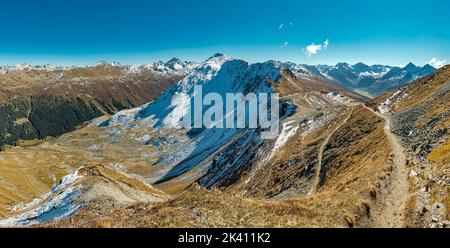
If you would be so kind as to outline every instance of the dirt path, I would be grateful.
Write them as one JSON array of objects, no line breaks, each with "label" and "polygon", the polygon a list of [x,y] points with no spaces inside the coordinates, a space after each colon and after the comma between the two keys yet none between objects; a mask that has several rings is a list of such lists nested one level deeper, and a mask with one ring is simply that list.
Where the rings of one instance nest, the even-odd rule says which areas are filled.
[{"label": "dirt path", "polygon": [[373,225],[376,227],[404,227],[405,223],[404,220],[405,204],[409,195],[408,172],[406,165],[406,157],[403,146],[401,144],[398,137],[391,132],[391,120],[389,116],[383,115],[365,106],[364,107],[379,117],[384,119],[385,123],[384,127],[384,131],[391,145],[393,154],[394,155],[393,160],[394,165],[391,177],[391,181],[383,200],[384,200],[379,209],[374,209],[373,214]]},{"label": "dirt path", "polygon": [[320,172],[322,168],[322,162],[323,154],[324,150],[329,142],[329,141],[334,134],[348,121],[351,116],[353,112],[353,108],[352,106],[351,110],[342,123],[333,130],[327,137],[321,145],[319,150],[318,157],[318,161],[315,167],[315,173],[313,181],[312,187],[308,195],[310,195],[316,192],[320,182]]}]

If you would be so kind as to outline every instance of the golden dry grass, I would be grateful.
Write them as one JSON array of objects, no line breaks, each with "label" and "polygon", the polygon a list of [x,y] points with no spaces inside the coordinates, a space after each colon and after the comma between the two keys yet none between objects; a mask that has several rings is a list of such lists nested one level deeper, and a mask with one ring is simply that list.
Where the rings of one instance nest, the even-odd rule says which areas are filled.
[{"label": "golden dry grass", "polygon": [[284,204],[245,198],[239,196],[221,192],[217,190],[210,191],[200,187],[195,186],[180,195],[176,198],[163,203],[151,204],[138,204],[125,208],[115,209],[107,214],[101,214],[96,218],[92,218],[92,211],[83,211],[72,218],[59,223],[50,224],[45,226],[56,227],[70,227],[74,225],[80,227],[199,227],[271,227],[294,226],[317,226],[309,220],[315,215],[307,209],[296,206],[290,206],[286,208],[289,204]]},{"label": "golden dry grass", "polygon": [[450,194],[447,194],[445,198],[445,203],[444,201],[446,212],[446,216],[447,220],[450,220]]},{"label": "golden dry grass", "polygon": [[417,196],[414,195],[410,197],[406,203],[405,208],[405,217],[407,226],[414,226],[414,224],[410,221],[413,220],[416,218],[417,208]]},{"label": "golden dry grass", "polygon": [[49,191],[54,185],[58,184],[60,179],[65,175],[69,173],[72,168],[64,163],[64,159],[59,159],[64,155],[57,153],[49,152],[37,149],[31,150],[19,147],[16,147],[0,153],[0,217],[4,217],[7,213],[6,209],[17,203],[29,201]]},{"label": "golden dry grass", "polygon": [[428,155],[428,159],[436,164],[441,167],[450,165],[450,140],[448,140],[445,144],[436,148]]},{"label": "golden dry grass", "polygon": [[140,180],[133,178],[126,174],[110,168],[106,166],[98,165],[90,165],[89,168],[90,170],[95,171],[99,173],[99,175],[112,180],[119,181],[125,184],[131,188],[143,191],[144,192],[158,195],[160,197],[164,197],[169,198],[169,195],[168,195],[164,192],[153,187],[147,184]]}]

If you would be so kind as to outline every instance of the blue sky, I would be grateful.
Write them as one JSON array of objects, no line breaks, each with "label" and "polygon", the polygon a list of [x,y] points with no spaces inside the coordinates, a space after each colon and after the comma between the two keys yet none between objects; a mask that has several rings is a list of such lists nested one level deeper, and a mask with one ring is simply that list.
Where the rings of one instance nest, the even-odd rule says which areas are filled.
[{"label": "blue sky", "polygon": [[[433,58],[450,61],[450,1],[444,0],[364,0],[278,1],[260,0],[256,1],[232,0],[141,0],[113,1],[94,0],[34,1],[3,1],[0,10],[0,64],[14,64],[18,63],[78,65],[91,64],[103,59],[118,61],[125,64],[151,62],[157,60],[166,60],[175,56],[185,60],[203,60],[217,52],[255,62],[273,59],[277,60],[311,64],[334,64],[342,61],[352,63],[360,62],[397,65],[412,62],[422,65]],[[306,46],[318,53],[308,55]],[[330,43],[325,46],[326,39]]]}]

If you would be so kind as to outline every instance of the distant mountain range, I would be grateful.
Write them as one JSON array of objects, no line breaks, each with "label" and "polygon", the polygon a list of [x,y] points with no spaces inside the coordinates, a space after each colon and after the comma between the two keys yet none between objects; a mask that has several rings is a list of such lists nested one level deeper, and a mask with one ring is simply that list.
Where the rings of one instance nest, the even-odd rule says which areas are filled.
[{"label": "distant mountain range", "polygon": [[0,66],[0,74],[8,74],[24,72],[35,71],[45,71],[49,72],[56,71],[62,71],[79,68],[90,68],[108,65],[106,66],[118,67],[127,71],[131,73],[138,73],[146,71],[162,74],[174,74],[183,75],[189,73],[194,67],[198,65],[196,62],[182,61],[177,58],[173,58],[167,62],[159,61],[148,64],[136,65],[122,65],[117,62],[113,62],[101,61],[94,65],[89,65],[84,67],[70,66],[55,66],[47,64],[45,65],[37,65],[35,66],[27,64],[21,64],[9,66]]},{"label": "distant mountain range", "polygon": [[[356,92],[367,97],[371,98],[427,75],[436,70],[433,66],[427,64],[421,67],[410,63],[403,67],[384,65],[374,65],[370,66],[360,62],[353,65],[346,63],[339,63],[335,65],[314,65],[298,64],[290,62],[283,63],[274,61],[270,61],[292,71],[296,76],[304,78],[316,80],[318,79],[328,81]],[[146,71],[161,74],[165,74],[186,75],[200,63],[189,61],[183,61],[177,58],[173,58],[167,62],[159,61],[148,64],[138,65],[122,65],[116,62],[110,62],[102,61],[93,66],[86,66],[85,68],[93,67],[106,64],[116,67],[120,67],[130,73],[139,73]],[[0,74],[17,73],[17,72],[38,70],[49,71],[62,71],[72,69],[78,67],[67,67],[46,65],[34,66],[25,64],[10,66],[0,66]]]},{"label": "distant mountain range", "polygon": [[304,78],[313,77],[317,77],[323,80],[327,80],[368,97],[373,97],[395,88],[413,81],[419,78],[427,75],[436,70],[435,68],[428,64],[422,67],[410,63],[403,67],[397,67],[385,65],[374,65],[370,66],[363,63],[358,63],[354,65],[351,65],[347,63],[339,63],[334,66],[324,65],[317,65],[313,66],[309,65],[296,65],[291,63],[288,68],[292,68],[293,72]]}]

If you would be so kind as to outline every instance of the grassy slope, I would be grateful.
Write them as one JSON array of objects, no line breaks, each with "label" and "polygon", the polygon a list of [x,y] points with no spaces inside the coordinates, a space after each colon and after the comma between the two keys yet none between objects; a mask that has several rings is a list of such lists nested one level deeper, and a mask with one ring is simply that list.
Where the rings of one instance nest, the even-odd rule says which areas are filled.
[{"label": "grassy slope", "polygon": [[[404,97],[391,107],[394,120],[398,120],[396,133],[400,136],[409,153],[408,160],[411,173],[416,175],[410,176],[411,194],[408,205],[408,226],[429,226],[438,221],[450,220],[450,186],[448,181],[450,174],[450,66],[446,66],[428,76],[400,88]],[[373,100],[372,104],[376,106],[383,102],[394,93],[397,89]],[[408,135],[411,131],[413,135]]]}]

